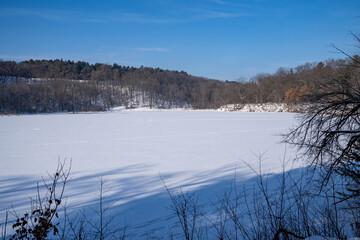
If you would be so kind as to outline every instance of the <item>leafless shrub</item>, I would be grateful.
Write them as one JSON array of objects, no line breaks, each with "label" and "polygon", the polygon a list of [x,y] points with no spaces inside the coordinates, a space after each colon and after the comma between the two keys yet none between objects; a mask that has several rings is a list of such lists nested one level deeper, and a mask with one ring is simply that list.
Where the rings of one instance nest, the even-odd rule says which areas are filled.
[{"label": "leafless shrub", "polygon": [[[95,214],[96,218],[90,218],[86,212],[87,211],[82,211],[82,218],[80,224],[77,228],[80,235],[81,231],[83,235],[89,235],[89,239],[97,239],[101,240],[114,239],[120,239],[122,240],[126,238],[126,231],[127,227],[126,224],[122,227],[118,226],[115,222],[115,217],[108,212],[112,209],[111,208],[116,202],[112,202],[107,204],[105,202],[105,195],[106,191],[104,187],[107,181],[102,178],[101,177],[100,182],[98,202],[98,207],[92,210]],[[77,223],[77,220],[72,222]]]},{"label": "leafless shrub", "polygon": [[[71,167],[68,169],[65,168],[65,162],[58,161],[57,169],[53,175],[49,174],[50,184],[43,178],[46,193],[43,197],[40,193],[40,187],[38,183],[37,188],[37,197],[31,200],[31,211],[26,213],[21,218],[14,210],[14,214],[16,217],[16,221],[11,225],[15,232],[9,239],[34,239],[38,240],[47,238],[49,234],[58,235],[59,233],[58,223],[54,223],[54,220],[59,217],[58,213],[58,209],[61,203],[65,188],[68,181]],[[4,233],[4,240],[6,236]]]},{"label": "leafless shrub", "polygon": [[202,210],[195,193],[189,190],[185,192],[180,189],[178,192],[171,192],[165,183],[166,182],[162,179],[165,188],[171,200],[171,209],[176,216],[181,227],[184,236],[186,240],[201,239],[202,234],[201,227],[201,220],[203,215]]}]

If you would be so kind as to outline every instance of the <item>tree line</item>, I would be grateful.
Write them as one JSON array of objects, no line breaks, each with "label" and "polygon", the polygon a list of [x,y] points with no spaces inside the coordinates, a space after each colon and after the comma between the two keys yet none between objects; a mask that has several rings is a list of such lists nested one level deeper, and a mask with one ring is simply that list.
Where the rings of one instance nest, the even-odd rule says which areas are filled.
[{"label": "tree line", "polygon": [[273,74],[259,74],[247,81],[222,81],[193,76],[183,71],[173,71],[156,68],[142,67],[136,68],[132,67],[97,63],[91,64],[82,61],[46,60],[32,60],[19,62],[9,61],[0,61],[0,113],[4,114],[15,113],[43,113],[65,111],[70,112],[93,111],[102,111],[116,106],[135,107],[139,105],[160,108],[187,107],[197,109],[215,109],[228,104],[264,103],[271,102],[280,103],[284,102],[290,104],[309,101],[306,97],[311,91],[317,91],[317,86],[331,78],[342,79],[349,82],[354,75],[358,75],[353,59],[359,59],[358,55],[352,58],[344,59],[332,59],[322,62],[307,63],[291,69],[280,68]]}]

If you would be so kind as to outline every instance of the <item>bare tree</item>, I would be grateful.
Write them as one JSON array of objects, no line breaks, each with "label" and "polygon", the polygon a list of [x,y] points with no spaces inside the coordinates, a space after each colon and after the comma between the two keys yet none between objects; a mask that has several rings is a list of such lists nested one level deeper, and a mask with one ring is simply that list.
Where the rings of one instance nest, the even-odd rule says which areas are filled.
[{"label": "bare tree", "polygon": [[[349,181],[353,183],[349,188],[345,198],[360,198],[360,186],[359,182],[360,176],[360,77],[360,57],[356,55],[352,56],[337,48],[335,48],[348,57],[344,64],[336,66],[336,71],[330,76],[326,76],[325,80],[318,82],[317,88],[312,90],[307,97],[311,103],[306,113],[301,114],[298,126],[291,130],[284,138],[285,142],[294,145],[303,152],[304,156],[309,159],[312,166],[319,167],[325,171],[323,186],[327,183],[333,173],[339,173]],[[360,47],[360,40],[358,35],[353,34],[358,47]]]},{"label": "bare tree", "polygon": [[164,184],[164,186],[171,200],[171,208],[173,212],[177,217],[183,232],[185,239],[188,240],[201,239],[201,232],[200,219],[202,215],[201,207],[196,196],[194,192],[189,192],[191,191],[184,192],[180,189],[178,193],[172,193],[165,183],[165,181],[161,178]]},{"label": "bare tree", "polygon": [[[104,195],[106,191],[103,186],[107,183],[102,177],[100,180],[99,194],[98,203],[98,208],[94,209],[93,210],[96,216],[96,219],[91,219],[85,211],[82,213],[84,222],[79,225],[78,231],[84,228],[86,230],[81,230],[88,235],[90,234],[95,239],[103,240],[108,239],[125,239],[126,235],[126,231],[127,227],[126,224],[122,228],[117,226],[114,221],[115,217],[110,214],[111,207],[117,202],[106,203]],[[87,225],[86,229],[84,225],[85,224]],[[74,221],[75,223],[78,221]]]}]

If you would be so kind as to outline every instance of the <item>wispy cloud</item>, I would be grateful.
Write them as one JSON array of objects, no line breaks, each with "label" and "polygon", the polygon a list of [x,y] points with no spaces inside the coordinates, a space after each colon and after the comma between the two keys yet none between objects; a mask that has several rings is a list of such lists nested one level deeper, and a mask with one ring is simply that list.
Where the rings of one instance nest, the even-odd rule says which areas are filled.
[{"label": "wispy cloud", "polygon": [[223,0],[205,0],[205,1],[214,3],[222,5],[226,5],[228,3]]},{"label": "wispy cloud", "polygon": [[99,23],[122,22],[155,23],[165,23],[168,21],[165,19],[158,19],[149,17],[142,14],[125,12],[118,11],[104,12],[86,12],[71,10],[45,9],[37,9],[33,8],[29,9],[17,8],[2,8],[0,11],[0,18],[9,17],[15,17],[19,16],[28,17],[36,17],[48,20],[57,21],[72,21],[88,23]]},{"label": "wispy cloud", "polygon": [[74,16],[81,15],[81,12],[65,10],[43,9],[36,9],[30,8],[32,9],[16,8],[3,8],[1,9],[0,10],[0,17],[15,17],[24,16],[37,17],[49,20],[62,21],[70,21],[72,20]]},{"label": "wispy cloud", "polygon": [[254,16],[256,14],[251,13],[241,12],[234,12],[220,11],[210,10],[198,8],[187,9],[195,13],[193,17],[193,19],[201,20],[205,19],[218,18],[234,18],[250,16]]},{"label": "wispy cloud", "polygon": [[[248,16],[254,15],[252,14],[240,12],[234,12],[222,10],[211,10],[204,8],[187,8],[179,9],[176,14],[170,14],[170,13],[159,15],[152,15],[133,12],[127,12],[116,10],[108,12],[85,12],[73,10],[68,10],[33,8],[28,9],[22,8],[0,8],[0,18],[15,17],[35,17],[53,21],[77,22],[90,23],[145,23],[166,24],[186,22],[199,21],[214,18],[234,18]],[[213,0],[220,3],[224,2],[221,0]]]},{"label": "wispy cloud", "polygon": [[170,50],[166,48],[156,48],[158,47],[152,48],[145,48],[139,47],[141,48],[135,48],[135,50],[140,51],[156,52],[166,52]]}]

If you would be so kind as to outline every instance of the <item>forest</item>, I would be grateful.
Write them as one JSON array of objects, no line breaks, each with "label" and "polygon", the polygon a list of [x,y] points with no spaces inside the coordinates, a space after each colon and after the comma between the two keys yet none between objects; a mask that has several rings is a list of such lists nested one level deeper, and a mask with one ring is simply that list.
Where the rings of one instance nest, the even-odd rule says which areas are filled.
[{"label": "forest", "polygon": [[321,62],[306,63],[291,69],[280,68],[273,74],[258,74],[249,80],[235,81],[223,81],[194,76],[182,71],[173,71],[156,68],[120,66],[116,64],[111,65],[99,63],[91,64],[81,61],[76,62],[68,60],[32,60],[19,62],[9,61],[0,61],[0,114],[8,114],[67,112],[96,111],[104,111],[117,106],[132,108],[139,106],[145,106],[165,109],[177,107],[199,109],[215,109],[227,104],[266,103],[270,102],[293,104],[310,101],[306,96],[318,89],[317,85],[325,83],[329,79],[340,79],[344,81],[349,81],[357,75],[356,61],[360,58],[356,55],[346,59],[331,59]]}]

